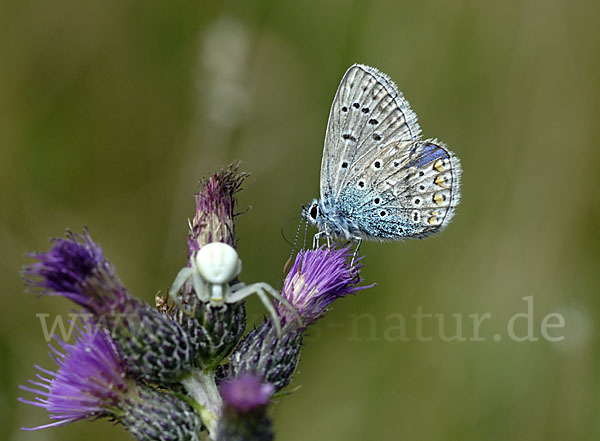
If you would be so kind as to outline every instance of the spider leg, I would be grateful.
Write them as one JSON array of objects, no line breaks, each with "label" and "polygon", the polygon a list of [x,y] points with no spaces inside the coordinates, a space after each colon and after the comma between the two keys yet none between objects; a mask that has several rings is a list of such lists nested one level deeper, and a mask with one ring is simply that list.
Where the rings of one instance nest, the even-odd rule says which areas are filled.
[{"label": "spider leg", "polygon": [[197,298],[201,301],[207,303],[210,299],[210,293],[207,292],[207,285],[201,275],[196,264],[196,260],[193,256],[190,261],[191,265],[191,271],[192,285],[194,289]]},{"label": "spider leg", "polygon": [[276,290],[268,284],[263,282],[260,282],[252,285],[253,286],[257,286],[268,292],[271,296],[283,304],[296,318],[300,326],[304,326],[302,320],[295,307],[284,297]]},{"label": "spider leg", "polygon": [[256,293],[265,307],[271,315],[273,322],[275,326],[278,337],[281,337],[282,333],[281,330],[281,326],[279,317],[271,301],[266,293],[263,289],[258,288]]},{"label": "spider leg", "polygon": [[241,289],[242,287],[243,289],[246,285],[246,284],[242,282],[239,282],[230,286],[230,290],[232,293]]},{"label": "spider leg", "polygon": [[210,299],[210,295],[205,288],[205,283],[197,270],[193,270],[192,275],[192,284],[197,297],[200,301],[204,302],[208,302]]},{"label": "spider leg", "polygon": [[[244,286],[231,293],[226,299],[226,303],[235,303],[255,293],[254,285],[250,285],[248,286]],[[234,285],[235,286],[238,284]]]},{"label": "spider leg", "polygon": [[177,294],[192,274],[191,273],[192,269],[188,267],[184,267],[186,268],[181,269],[175,279],[170,289],[168,294],[172,301],[179,307],[181,307],[181,301],[178,299]]},{"label": "spider leg", "polygon": [[278,336],[281,336],[281,327],[279,317],[272,303],[263,289],[262,284],[260,283],[256,283],[242,288],[234,292],[226,299],[227,303],[235,303],[253,294],[257,294],[265,307],[271,316],[275,325]]}]

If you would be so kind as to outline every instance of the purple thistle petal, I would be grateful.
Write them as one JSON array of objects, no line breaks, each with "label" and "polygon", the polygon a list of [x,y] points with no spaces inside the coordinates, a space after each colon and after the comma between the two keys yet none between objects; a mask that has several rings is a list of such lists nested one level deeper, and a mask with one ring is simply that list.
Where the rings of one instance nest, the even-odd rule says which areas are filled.
[{"label": "purple thistle petal", "polygon": [[196,213],[190,224],[190,232],[188,237],[189,257],[209,242],[223,242],[235,247],[234,223],[236,198],[235,194],[239,191],[244,180],[249,174],[238,171],[238,164],[233,163],[223,170],[201,181],[199,185],[200,189],[199,193],[195,195],[196,207]]},{"label": "purple thistle petal", "polygon": [[94,419],[113,415],[113,410],[121,402],[130,385],[126,380],[124,365],[111,338],[103,328],[92,328],[91,324],[85,322],[82,329],[77,327],[78,339],[73,345],[55,338],[63,353],[51,345],[51,356],[58,366],[58,372],[53,372],[35,365],[38,370],[50,377],[49,379],[37,373],[36,377],[41,381],[28,380],[33,387],[20,385],[21,390],[37,394],[34,401],[19,397],[18,401],[46,409],[51,419],[59,421],[31,428],[21,428],[25,430],[35,430],[68,424],[75,421],[86,419]]},{"label": "purple thistle petal", "polygon": [[119,280],[111,263],[105,259],[101,248],[91,238],[85,229],[82,234],[74,234],[68,230],[66,238],[58,238],[53,240],[53,245],[49,251],[44,253],[32,253],[28,255],[39,261],[25,267],[22,274],[27,286],[43,295],[63,296],[88,309],[98,316],[114,313],[124,313],[136,307],[139,302],[133,298]]},{"label": "purple thistle petal", "polygon": [[251,374],[241,374],[240,376],[222,384],[220,388],[224,403],[238,412],[243,413],[263,407],[269,403],[271,395],[274,393],[274,386],[268,383],[264,385],[259,377]]},{"label": "purple thistle petal", "polygon": [[[334,244],[328,248],[324,246],[313,250],[300,250],[292,267],[285,278],[283,287],[282,294],[297,310],[300,316],[309,324],[314,322],[326,312],[327,308],[334,300],[373,286],[356,286],[363,280],[358,276],[363,265],[356,263],[361,259],[355,259],[351,265],[350,261],[353,255],[351,244],[344,245]],[[293,319],[289,312],[280,304],[277,309],[289,319]]]},{"label": "purple thistle petal", "polygon": [[216,440],[221,441],[273,441],[272,423],[267,413],[267,406],[274,391],[273,385],[262,382],[260,376],[249,374],[243,374],[222,384],[221,391],[224,403],[222,414],[219,420],[217,429]]},{"label": "purple thistle petal", "polygon": [[[31,255],[39,261],[24,268],[23,275],[28,286],[45,295],[61,295],[77,303],[92,313],[95,322],[104,324],[110,331],[121,357],[125,361],[128,372],[137,378],[149,381],[169,382],[176,381],[181,375],[192,367],[194,356],[189,337],[181,325],[171,318],[132,296],[120,282],[111,263],[104,258],[101,248],[93,241],[85,230],[83,234],[77,235],[69,232],[66,239],[55,239],[50,250],[45,253],[38,253]],[[69,349],[60,343],[63,352]],[[57,353],[58,360],[63,355]]]}]

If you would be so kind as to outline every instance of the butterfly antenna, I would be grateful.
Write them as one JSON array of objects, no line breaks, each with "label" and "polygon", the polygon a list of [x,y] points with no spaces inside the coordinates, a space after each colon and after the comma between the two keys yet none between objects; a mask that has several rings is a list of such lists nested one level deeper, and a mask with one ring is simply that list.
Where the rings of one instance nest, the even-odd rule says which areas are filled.
[{"label": "butterfly antenna", "polygon": [[298,225],[293,243],[292,243],[285,237],[284,228],[289,223],[293,220],[297,218],[295,217],[288,220],[284,225],[281,230],[281,234],[285,242],[292,246],[291,250],[290,255],[284,265],[283,271],[286,272],[288,268],[292,261],[293,255],[295,254],[296,248],[298,241],[301,227],[302,223],[302,218]]},{"label": "butterfly antenna", "polygon": [[[297,244],[298,236],[298,232],[296,232],[296,235],[293,243],[288,240],[285,234],[285,229],[287,225],[293,221],[298,219],[299,217],[298,216],[294,216],[286,221],[281,228],[280,233],[284,241],[289,245],[293,247]],[[299,226],[298,229],[300,228]]]},{"label": "butterfly antenna", "polygon": [[303,243],[303,249],[306,249],[306,242],[308,234],[308,222],[306,219],[305,224],[304,234]]}]

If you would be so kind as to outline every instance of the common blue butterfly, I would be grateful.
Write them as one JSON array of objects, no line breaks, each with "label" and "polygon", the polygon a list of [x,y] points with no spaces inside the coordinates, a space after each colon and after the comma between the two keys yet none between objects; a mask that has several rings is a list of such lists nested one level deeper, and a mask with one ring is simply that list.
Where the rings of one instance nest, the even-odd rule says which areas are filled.
[{"label": "common blue butterfly", "polygon": [[460,198],[461,167],[459,159],[441,142],[436,139],[422,140],[416,115],[405,98],[388,76],[370,66],[355,64],[347,70],[341,81],[331,107],[324,144],[320,180],[320,197],[303,207],[303,217],[320,230],[316,237],[321,236],[358,240],[400,240],[406,238],[423,238],[442,230],[450,222]]}]

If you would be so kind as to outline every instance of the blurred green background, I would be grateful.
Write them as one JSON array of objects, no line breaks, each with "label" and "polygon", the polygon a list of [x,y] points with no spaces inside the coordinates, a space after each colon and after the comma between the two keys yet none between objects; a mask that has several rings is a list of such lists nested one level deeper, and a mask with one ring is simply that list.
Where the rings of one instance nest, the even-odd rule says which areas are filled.
[{"label": "blurred green background", "polygon": [[[600,440],[600,346],[597,336],[599,311],[600,202],[594,182],[600,159],[600,39],[598,2],[542,1],[247,1],[22,1],[0,1],[0,274],[3,282],[0,318],[0,440],[129,440],[128,433],[107,423],[82,423],[31,434],[17,428],[46,423],[46,413],[16,402],[19,385],[34,375],[34,362],[51,368],[37,313],[66,314],[72,309],[68,301],[24,295],[19,273],[27,251],[48,249],[47,238],[87,225],[132,292],[152,303],[155,292],[167,289],[186,257],[187,218],[193,216],[193,194],[198,179],[237,158],[252,175],[240,196],[240,208],[253,207],[238,220],[238,235],[245,282],[266,281],[278,287],[289,250],[279,231],[317,193],[322,146],[330,104],[345,68],[356,62],[372,65],[391,75],[416,111],[425,137],[439,137],[451,146],[463,163],[463,198],[454,222],[442,235],[422,241],[363,245],[366,281],[378,286],[335,304],[334,310],[313,329],[304,350],[294,385],[303,386],[272,408],[279,440]],[[462,315],[464,337],[473,337],[471,314],[492,314],[481,326],[483,341],[443,342],[435,318],[424,321],[428,342],[417,341],[414,315],[420,305],[424,313],[444,314],[447,336],[457,331],[452,313]],[[513,314],[527,311],[524,296],[534,296],[533,329],[538,341],[516,342],[507,337],[506,325]],[[566,327],[549,331],[565,340],[551,343],[540,336],[540,324],[548,313],[561,313]],[[399,324],[391,313],[405,316],[407,341],[390,338]],[[255,321],[264,310],[254,298],[248,308]],[[525,320],[518,319],[517,334],[526,334]],[[296,218],[284,230],[293,237]]]}]

